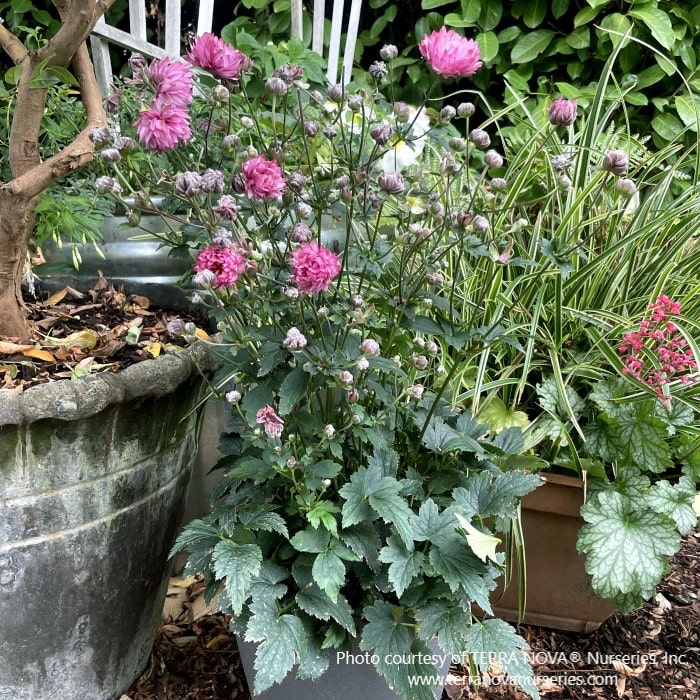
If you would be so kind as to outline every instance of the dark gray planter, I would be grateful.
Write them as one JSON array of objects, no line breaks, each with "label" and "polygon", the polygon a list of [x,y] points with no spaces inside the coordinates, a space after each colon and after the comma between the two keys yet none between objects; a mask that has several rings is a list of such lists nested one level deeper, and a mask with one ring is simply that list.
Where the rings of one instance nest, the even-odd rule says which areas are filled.
[{"label": "dark gray planter", "polygon": [[31,388],[19,395],[0,390],[0,621],[0,700],[112,700],[118,697],[146,667],[158,625],[169,578],[168,554],[180,524],[192,463],[197,449],[197,411],[187,415],[199,398],[201,382],[188,351],[143,362],[116,374],[98,374],[75,381],[66,380]]},{"label": "dark gray planter", "polygon": [[[327,671],[317,681],[296,679],[293,670],[280,684],[276,684],[261,694],[254,695],[253,690],[255,674],[254,663],[257,645],[246,641],[237,635],[237,644],[251,696],[260,700],[328,700],[332,699],[351,700],[402,700],[401,696],[389,688],[386,682],[376,671],[372,663],[359,663],[364,659],[369,660],[371,656],[357,649],[352,652],[352,657],[355,661],[351,663],[346,656],[347,662],[331,663]],[[443,653],[436,641],[430,643],[432,652],[441,663],[437,664],[439,678],[443,681],[432,689],[437,700],[442,697],[444,681],[449,671],[451,657]]]}]

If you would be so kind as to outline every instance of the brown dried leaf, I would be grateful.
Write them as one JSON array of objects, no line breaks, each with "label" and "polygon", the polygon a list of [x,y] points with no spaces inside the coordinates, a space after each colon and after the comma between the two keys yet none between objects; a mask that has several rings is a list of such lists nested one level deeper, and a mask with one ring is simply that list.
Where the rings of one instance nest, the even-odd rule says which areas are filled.
[{"label": "brown dried leaf", "polygon": [[43,306],[48,307],[53,306],[57,304],[63,300],[66,297],[68,290],[67,286],[61,290],[55,293],[43,302]]},{"label": "brown dried leaf", "polygon": [[19,344],[11,342],[5,341],[0,341],[0,354],[14,354],[23,353],[27,350],[34,348],[34,345]]},{"label": "brown dried leaf", "polygon": [[48,351],[36,348],[32,348],[21,353],[25,356],[44,361],[49,362],[55,362],[56,359],[52,353]]}]

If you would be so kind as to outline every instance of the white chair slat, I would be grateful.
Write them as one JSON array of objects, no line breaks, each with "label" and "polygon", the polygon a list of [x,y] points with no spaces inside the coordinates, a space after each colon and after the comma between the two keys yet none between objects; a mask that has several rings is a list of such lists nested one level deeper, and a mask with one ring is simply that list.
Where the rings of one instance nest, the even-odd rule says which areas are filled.
[{"label": "white chair slat", "polygon": [[331,24],[331,33],[329,45],[327,77],[330,84],[334,84],[337,82],[338,68],[338,64],[340,52],[340,43],[342,31],[342,22],[344,7],[344,0],[334,0]]},{"label": "white chair slat", "polygon": [[175,57],[179,57],[181,52],[181,9],[180,0],[166,0],[165,9],[165,49],[168,55]]},{"label": "white chair slat", "polygon": [[130,34],[142,41],[147,41],[146,12],[145,0],[130,0],[129,5],[129,18]]},{"label": "white chair slat", "polygon": [[[130,28],[128,32],[109,25],[101,18],[91,35],[91,47],[98,83],[106,94],[114,77],[109,55],[109,45],[114,44],[128,50],[139,52],[151,58],[179,57],[181,50],[181,0],[165,0],[165,26],[164,47],[147,41],[146,10],[146,0],[129,0],[129,16]],[[343,32],[343,18],[346,0],[334,0],[333,5],[328,60],[327,79],[332,83],[338,82],[338,72],[341,50],[341,42],[344,35],[343,64],[340,74],[343,84],[349,82],[351,75],[363,0],[352,0],[347,29]],[[312,49],[322,55],[324,32],[326,0],[314,0],[312,31]],[[197,21],[197,35],[211,31],[214,5],[215,0],[200,0]],[[292,0],[292,36],[302,37],[303,29],[302,0]]]}]

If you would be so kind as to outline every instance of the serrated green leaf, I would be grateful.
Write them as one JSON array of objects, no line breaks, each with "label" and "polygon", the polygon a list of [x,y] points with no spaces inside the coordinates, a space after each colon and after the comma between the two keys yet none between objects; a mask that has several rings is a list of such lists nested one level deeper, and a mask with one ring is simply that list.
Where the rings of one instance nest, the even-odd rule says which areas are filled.
[{"label": "serrated green leaf", "polygon": [[434,569],[445,581],[454,594],[460,588],[469,601],[475,601],[483,610],[490,611],[491,607],[488,598],[489,587],[486,583],[487,570],[483,563],[477,558],[466,544],[463,538],[456,534],[441,547],[431,546],[429,554],[429,561]]},{"label": "serrated green leaf", "polygon": [[454,515],[449,512],[439,512],[438,507],[433,500],[429,498],[421,504],[417,518],[414,523],[414,540],[431,542],[439,546],[446,543],[447,539],[453,536],[455,527]]},{"label": "serrated green leaf", "polygon": [[376,571],[379,567],[378,560],[378,553],[381,546],[381,542],[374,526],[368,522],[364,522],[350,527],[341,531],[341,539],[354,553],[372,569]]},{"label": "serrated green leaf", "polygon": [[334,514],[340,512],[340,508],[330,501],[319,501],[306,514],[307,519],[314,529],[318,529],[321,524],[333,536],[337,536],[338,532],[338,525]]},{"label": "serrated green leaf", "polygon": [[[368,621],[363,630],[360,646],[363,650],[372,652],[380,658],[376,668],[378,672],[400,696],[414,700],[434,700],[433,688],[426,686],[409,686],[409,678],[421,677],[430,678],[437,676],[437,670],[432,664],[420,662],[422,660],[432,658],[432,652],[422,640],[414,640],[408,629],[401,621],[400,610],[396,610],[386,602],[378,601],[371,606],[364,609],[364,617]],[[400,657],[407,663],[394,663],[395,657]]]},{"label": "serrated green leaf", "polygon": [[240,614],[244,603],[249,595],[249,589],[252,579],[260,572],[262,560],[262,552],[256,544],[246,544],[240,545],[230,540],[222,540],[213,548],[212,557],[217,578],[224,579],[225,590],[230,600],[235,614]]},{"label": "serrated green leaf", "polygon": [[446,423],[443,419],[438,416],[434,416],[430,419],[430,423],[424,432],[422,443],[427,449],[438,453],[442,453],[450,442],[460,437],[458,433]]},{"label": "serrated green leaf", "polygon": [[530,648],[526,641],[520,637],[508,623],[499,619],[489,619],[472,624],[465,632],[465,647],[473,656],[474,661],[481,671],[485,671],[489,669],[490,660],[496,658],[503,671],[519,684],[522,689],[531,695],[534,700],[539,700],[539,692],[534,680],[534,674],[523,651]]},{"label": "serrated green leaf", "polygon": [[666,431],[662,420],[647,413],[643,405],[632,415],[626,415],[621,418],[615,427],[617,448],[618,453],[625,454],[626,463],[642,469],[657,473],[661,473],[673,466],[670,448],[666,440]]},{"label": "serrated green leaf", "polygon": [[465,639],[466,627],[465,623],[466,613],[459,605],[451,605],[443,600],[432,600],[419,608],[416,614],[416,618],[419,623],[419,634],[421,638],[427,641],[437,637],[440,647],[447,653],[460,658],[467,647]]},{"label": "serrated green leaf", "polygon": [[345,565],[341,558],[331,548],[318,554],[314,562],[312,569],[312,574],[315,581],[323,591],[325,591],[333,603],[337,602],[340,589],[344,583],[346,570]]},{"label": "serrated green leaf", "polygon": [[334,603],[325,592],[315,584],[306,586],[297,593],[296,601],[300,608],[309,614],[321,620],[326,621],[332,618],[352,636],[356,636],[356,627],[353,617],[353,611],[344,596],[339,594]]},{"label": "serrated green leaf", "polygon": [[301,367],[296,367],[284,379],[280,387],[279,415],[283,416],[289,414],[294,407],[304,395],[310,379],[310,375]]},{"label": "serrated green leaf", "polygon": [[254,693],[261,693],[276,683],[280,683],[298,661],[306,657],[307,651],[307,635],[300,619],[292,615],[283,615],[278,617],[271,611],[267,610],[264,619],[259,612],[249,622],[245,637],[249,641],[261,641],[256,651]]},{"label": "serrated green leaf", "polygon": [[396,594],[400,598],[413,579],[421,574],[424,556],[422,552],[407,550],[403,543],[390,536],[387,540],[387,545],[380,551],[379,556],[380,561],[389,564],[388,575],[389,582],[393,585]]},{"label": "serrated green leaf", "polygon": [[202,519],[196,519],[187,524],[183,530],[178,536],[170,552],[171,557],[178,552],[184,549],[199,545],[199,549],[203,546],[208,548],[217,543],[220,539],[221,534],[219,528],[209,523]]},{"label": "serrated green leaf", "polygon": [[523,496],[544,483],[542,479],[535,474],[527,474],[519,471],[505,472],[495,477],[490,473],[485,471],[470,475],[466,486],[457,488],[453,493],[455,505],[464,517],[470,519],[475,515],[482,517],[492,515],[497,516],[514,517],[516,513],[518,502]]},{"label": "serrated green leaf", "polygon": [[242,509],[237,512],[239,523],[250,530],[260,530],[272,532],[277,532],[288,539],[288,532],[286,524],[283,518],[277,513],[273,511],[272,506],[268,505],[259,505],[245,510]]},{"label": "serrated green leaf", "polygon": [[399,455],[393,450],[387,447],[375,447],[372,456],[368,457],[367,464],[369,468],[377,468],[381,475],[387,477],[396,478],[399,466]]},{"label": "serrated green leaf", "polygon": [[[591,576],[594,589],[599,595],[612,599],[619,605],[629,603],[619,598],[620,594],[640,595],[644,598],[649,598],[668,569],[668,558],[677,552],[680,546],[680,539],[673,521],[667,516],[648,510],[641,512],[634,510],[629,499],[614,491],[599,493],[582,507],[581,514],[586,523],[580,528],[577,549],[587,554],[586,569]],[[629,608],[621,607],[622,612],[630,612]]]}]

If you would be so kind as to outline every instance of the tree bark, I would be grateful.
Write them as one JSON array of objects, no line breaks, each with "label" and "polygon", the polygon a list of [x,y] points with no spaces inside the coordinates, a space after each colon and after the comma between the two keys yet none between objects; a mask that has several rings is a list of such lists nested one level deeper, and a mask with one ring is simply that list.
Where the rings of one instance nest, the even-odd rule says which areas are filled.
[{"label": "tree bark", "polygon": [[22,300],[21,281],[27,259],[27,248],[34,224],[34,204],[23,196],[0,189],[0,273],[0,335],[25,341],[29,338],[31,329],[27,320],[25,306]]},{"label": "tree bark", "polygon": [[[91,160],[95,151],[88,136],[93,128],[106,125],[106,116],[85,41],[98,19],[115,0],[52,0],[62,20],[62,27],[39,51],[32,53],[0,22],[0,46],[21,70],[14,113],[10,131],[8,159],[13,179],[7,183],[0,183],[0,335],[28,340],[31,330],[27,321],[21,293],[21,281],[29,242],[35,221],[34,210],[37,195]],[[42,162],[39,152],[39,139],[47,92],[45,88],[32,86],[38,67],[66,66],[72,61],[86,113],[86,126],[75,139],[58,153]]]}]

